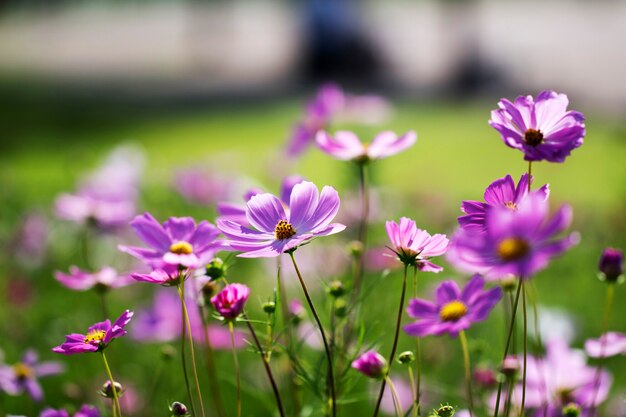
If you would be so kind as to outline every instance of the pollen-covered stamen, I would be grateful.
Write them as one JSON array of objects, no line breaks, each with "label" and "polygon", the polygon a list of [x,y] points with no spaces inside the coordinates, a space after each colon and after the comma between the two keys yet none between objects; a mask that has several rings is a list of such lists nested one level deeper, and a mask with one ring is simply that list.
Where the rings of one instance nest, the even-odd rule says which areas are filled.
[{"label": "pollen-covered stamen", "polygon": [[544,138],[543,134],[540,130],[536,129],[528,128],[530,129],[527,129],[524,135],[524,140],[528,145],[532,146],[536,146],[542,143]]},{"label": "pollen-covered stamen", "polygon": [[275,235],[276,239],[287,239],[295,235],[296,231],[291,224],[284,220],[280,220],[275,228]]},{"label": "pollen-covered stamen", "polygon": [[18,363],[13,366],[13,370],[15,374],[15,376],[19,379],[27,379],[33,376],[34,372],[32,368],[29,366],[23,363]]},{"label": "pollen-covered stamen", "polygon": [[91,331],[85,335],[85,337],[83,341],[84,343],[95,344],[100,344],[104,338],[106,334],[106,331],[102,330],[93,330]]},{"label": "pollen-covered stamen", "polygon": [[464,316],[467,312],[467,307],[463,302],[459,301],[452,301],[447,303],[441,308],[439,313],[440,317],[443,321],[457,321]]},{"label": "pollen-covered stamen", "polygon": [[183,241],[178,241],[180,242],[173,243],[170,247],[170,252],[177,254],[189,254],[193,253],[193,247],[190,243]]},{"label": "pollen-covered stamen", "polygon": [[513,261],[518,260],[522,258],[528,254],[530,250],[530,246],[525,239],[517,238],[506,238],[499,243],[497,247],[497,253],[500,258],[505,261]]},{"label": "pollen-covered stamen", "polygon": [[513,201],[509,201],[504,203],[504,206],[509,209],[514,211],[517,210],[517,205]]}]

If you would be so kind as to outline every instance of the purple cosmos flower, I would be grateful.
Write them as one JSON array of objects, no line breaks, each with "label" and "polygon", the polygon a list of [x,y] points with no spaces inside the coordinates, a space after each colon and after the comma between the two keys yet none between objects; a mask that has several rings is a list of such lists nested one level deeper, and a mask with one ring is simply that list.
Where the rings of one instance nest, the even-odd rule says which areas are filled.
[{"label": "purple cosmos flower", "polygon": [[179,171],[175,177],[175,185],[176,189],[184,198],[193,203],[205,205],[211,205],[221,200],[228,198],[230,190],[233,184],[231,179],[201,169],[193,168]]},{"label": "purple cosmos flower", "polygon": [[399,137],[394,132],[386,131],[379,133],[370,144],[365,144],[361,142],[357,135],[352,132],[346,131],[339,131],[335,133],[334,137],[323,131],[319,131],[316,136],[316,142],[321,150],[339,160],[351,160],[359,162],[364,162],[384,158],[398,153],[412,146],[417,141],[416,132],[410,131]]},{"label": "purple cosmos flower", "polygon": [[254,229],[227,219],[218,219],[217,223],[219,228],[228,239],[228,243],[232,249],[245,252],[237,256],[244,257],[275,257],[287,251],[294,250],[300,245],[316,237],[329,235],[337,233],[345,229],[344,225],[331,223],[339,208],[340,202],[338,195],[335,189],[329,186],[323,187],[321,195],[314,183],[304,181],[294,186],[291,194],[289,207],[285,209],[279,199],[271,194],[260,194],[252,197],[247,204],[246,211],[247,220]]},{"label": "purple cosmos flower", "polygon": [[352,367],[366,376],[370,378],[381,379],[385,377],[388,367],[386,359],[376,351],[370,350],[360,355],[357,359],[352,362]]},{"label": "purple cosmos flower", "polygon": [[585,134],[584,115],[576,111],[567,111],[568,99],[566,95],[547,90],[541,92],[535,101],[531,95],[517,97],[513,103],[506,99],[501,99],[498,104],[499,109],[492,111],[489,124],[500,133],[505,144],[510,147],[521,150],[524,154],[524,159],[528,161],[537,161],[546,160],[550,162],[563,162],[572,150],[582,145]]},{"label": "purple cosmos flower", "polygon": [[563,253],[579,241],[579,236],[575,233],[556,241],[554,236],[561,233],[570,225],[572,218],[571,208],[567,205],[562,206],[552,218],[548,218],[548,202],[539,193],[531,193],[518,206],[517,211],[512,211],[505,207],[493,207],[487,211],[484,232],[459,229],[453,237],[451,247],[447,255],[448,260],[458,268],[470,272],[478,272],[495,279],[511,274],[526,279],[530,278],[533,274],[546,267],[550,259]]},{"label": "purple cosmos flower", "polygon": [[389,249],[396,254],[399,260],[407,266],[416,266],[420,271],[433,272],[437,273],[442,271],[443,268],[430,262],[428,259],[434,256],[438,256],[445,253],[449,242],[445,235],[441,234],[436,234],[432,236],[426,231],[417,228],[415,221],[405,217],[401,217],[399,225],[394,221],[386,221],[386,230],[392,246]]},{"label": "purple cosmos flower", "polygon": [[5,392],[10,395],[19,395],[25,392],[35,401],[41,401],[43,398],[43,392],[37,378],[63,373],[63,364],[55,362],[38,362],[38,354],[33,350],[27,350],[23,356],[21,361],[11,366],[0,365],[0,390]]},{"label": "purple cosmos flower", "polygon": [[57,281],[58,281],[67,288],[78,291],[85,291],[95,287],[98,289],[105,289],[118,288],[129,285],[134,282],[130,275],[119,275],[116,270],[110,267],[105,267],[98,271],[91,273],[82,270],[75,266],[71,266],[69,274],[57,271],[54,275]]},{"label": "purple cosmos flower", "polygon": [[607,332],[598,339],[587,339],[585,343],[585,350],[588,356],[595,358],[604,357],[609,357],[621,354],[622,355],[626,355],[626,334],[618,332]]},{"label": "purple cosmos flower", "polygon": [[459,332],[470,327],[472,323],[485,320],[490,312],[501,298],[503,293],[499,286],[488,290],[483,289],[485,282],[481,275],[474,275],[462,291],[454,281],[450,280],[442,282],[438,287],[436,293],[436,302],[420,299],[412,299],[407,310],[410,317],[418,319],[415,323],[407,325],[403,328],[409,335],[421,337],[429,335],[440,335],[446,332],[455,338]]},{"label": "purple cosmos flower", "polygon": [[211,298],[211,302],[219,314],[226,320],[232,320],[237,318],[242,312],[251,290],[243,284],[234,283],[226,286],[216,295]]},{"label": "purple cosmos flower", "polygon": [[223,243],[216,239],[219,234],[219,230],[207,221],[202,221],[197,225],[191,217],[171,217],[162,225],[149,213],[137,216],[130,224],[137,234],[150,248],[119,246],[119,249],[136,257],[154,268],[166,269],[168,265],[177,267],[196,268],[212,259],[217,251],[223,247]]},{"label": "purple cosmos flower", "polygon": [[131,278],[137,281],[146,282],[166,286],[177,286],[182,280],[186,280],[189,276],[186,270],[180,270],[177,266],[171,265],[164,265],[160,268],[155,269],[149,273],[130,273]]},{"label": "purple cosmos flower", "polygon": [[95,324],[88,329],[87,334],[78,334],[74,333],[66,336],[66,341],[62,344],[52,349],[55,352],[68,355],[86,352],[96,352],[101,351],[109,345],[114,339],[124,336],[127,332],[124,328],[130,321],[134,313],[127,309],[112,325],[109,319]]},{"label": "purple cosmos flower", "polygon": [[[83,405],[74,415],[73,417],[100,417],[101,415],[97,408],[93,406],[87,405]],[[39,417],[69,417],[69,413],[64,409],[60,409],[56,410],[51,408],[46,408],[40,413]]]},{"label": "purple cosmos flower", "polygon": [[620,249],[612,248],[605,248],[600,259],[598,268],[603,278],[604,279],[609,282],[616,282],[623,274],[623,253]]},{"label": "purple cosmos flower", "polygon": [[[175,292],[165,289],[160,289],[156,292],[152,305],[146,309],[137,311],[133,320],[131,338],[141,342],[171,342],[176,340],[182,335],[181,320],[181,310],[179,297]],[[190,296],[189,290],[185,297],[194,343],[205,343],[204,333],[205,329],[195,301]],[[231,344],[229,330],[220,325],[208,325],[208,334],[211,345],[214,349],[225,350],[231,349]],[[235,330],[235,348],[241,348],[245,347],[244,333]]]},{"label": "purple cosmos flower", "polygon": [[[510,175],[496,180],[489,185],[485,191],[484,196],[485,203],[471,200],[463,201],[461,209],[466,215],[458,217],[459,225],[465,229],[471,230],[475,229],[480,231],[484,230],[486,213],[491,207],[505,207],[513,211],[517,210],[519,204],[528,194],[528,184],[529,178],[528,174],[523,174],[517,186]],[[549,196],[549,186],[546,184],[538,190],[533,192],[540,194],[546,201]],[[530,183],[533,179],[531,175]]]}]

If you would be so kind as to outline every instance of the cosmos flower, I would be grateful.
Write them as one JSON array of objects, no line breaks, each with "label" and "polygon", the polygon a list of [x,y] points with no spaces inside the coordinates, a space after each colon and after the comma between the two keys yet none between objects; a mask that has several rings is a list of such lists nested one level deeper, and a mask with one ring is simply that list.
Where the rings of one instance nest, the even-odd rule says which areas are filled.
[{"label": "cosmos flower", "polygon": [[[101,415],[97,408],[93,406],[87,405],[83,405],[79,410],[74,413],[73,417],[100,417]],[[66,410],[62,409],[58,409],[46,408],[39,414],[39,417],[70,417],[70,414]]]},{"label": "cosmos flower", "polygon": [[175,286],[181,283],[181,280],[185,280],[189,277],[188,270],[180,270],[177,266],[171,265],[163,265],[162,267],[154,269],[154,270],[148,273],[130,273],[131,278],[137,281],[146,282],[166,286]]},{"label": "cosmos flower", "polygon": [[228,198],[230,189],[233,185],[233,181],[228,177],[198,168],[190,168],[176,172],[174,183],[176,190],[180,194],[188,201],[198,204],[207,205],[212,205],[221,200]]},{"label": "cosmos flower", "polygon": [[376,351],[370,350],[360,355],[357,359],[352,362],[351,367],[370,378],[377,379],[381,379],[385,377],[387,372],[388,366],[386,359]]},{"label": "cosmos flower", "polygon": [[502,297],[502,290],[498,287],[487,290],[483,289],[485,282],[481,275],[474,275],[462,291],[454,281],[450,280],[442,282],[437,289],[435,302],[417,298],[410,301],[407,311],[410,317],[418,319],[416,322],[405,326],[403,330],[410,335],[421,337],[429,335],[440,335],[446,332],[454,338],[462,331],[469,328],[473,323],[485,320],[490,312]]},{"label": "cosmos flower", "polygon": [[294,250],[300,245],[317,237],[331,235],[344,230],[345,226],[337,223],[331,224],[339,208],[340,202],[338,194],[334,188],[325,185],[320,194],[316,186],[310,182],[304,181],[294,186],[291,194],[289,207],[285,209],[279,198],[271,194],[259,194],[251,198],[246,207],[246,217],[251,227],[237,223],[228,219],[217,219],[217,226],[228,239],[228,243],[231,248],[243,252],[237,256],[244,257],[275,257],[287,251]]},{"label": "cosmos flower", "polygon": [[30,349],[24,353],[21,361],[11,366],[4,365],[0,365],[0,391],[3,391],[10,395],[19,395],[25,392],[35,401],[41,401],[43,398],[43,392],[38,380],[39,378],[62,373],[64,368],[61,363],[53,362],[38,362],[38,355],[34,350]]},{"label": "cosmos flower", "polygon": [[211,298],[211,302],[219,314],[226,320],[232,320],[237,318],[242,312],[251,290],[243,284],[234,283],[226,286],[216,295]]},{"label": "cosmos flower", "polygon": [[566,111],[569,103],[566,95],[547,90],[540,92],[535,101],[531,95],[517,97],[513,103],[506,99],[501,99],[498,104],[499,108],[492,111],[489,124],[500,133],[505,144],[512,148],[518,149],[524,153],[524,159],[528,161],[537,161],[546,160],[550,162],[563,162],[572,150],[581,146],[585,135],[584,115],[576,111]]},{"label": "cosmos flower", "polygon": [[88,352],[98,352],[104,349],[115,339],[124,336],[127,332],[124,328],[130,321],[134,313],[127,309],[112,325],[109,319],[95,324],[88,329],[87,334],[78,334],[74,333],[66,336],[66,341],[62,344],[52,349],[54,352],[67,355]]},{"label": "cosmos flower", "polygon": [[360,140],[353,132],[345,131],[336,131],[334,137],[324,131],[319,131],[316,136],[316,141],[319,148],[324,152],[340,160],[350,160],[358,162],[365,162],[383,158],[394,155],[405,150],[414,144],[417,141],[416,132],[410,131],[399,137],[394,132],[386,131],[379,133],[370,144],[364,144]]},{"label": "cosmos flower", "polygon": [[223,243],[217,239],[219,231],[216,227],[206,221],[202,221],[197,225],[191,217],[171,217],[161,225],[150,213],[145,213],[134,218],[131,225],[137,234],[150,248],[119,246],[119,249],[136,257],[154,268],[162,268],[166,266],[181,266],[187,268],[196,268],[207,262],[214,257],[215,253],[223,247]]},{"label": "cosmos flower", "polygon": [[[484,196],[485,203],[481,202],[469,200],[463,201],[460,209],[466,214],[458,218],[459,225],[463,228],[469,230],[484,230],[486,213],[491,207],[505,207],[513,211],[517,210],[517,206],[525,199],[528,194],[528,184],[529,178],[528,174],[523,174],[517,186],[510,175],[504,177],[496,180],[489,185],[485,191]],[[549,196],[549,186],[546,184],[533,193],[537,193],[547,200]],[[533,179],[531,175],[530,183]]]},{"label": "cosmos flower", "polygon": [[110,267],[105,267],[98,271],[92,273],[82,270],[75,266],[71,266],[69,274],[57,271],[54,275],[57,281],[58,281],[67,288],[78,291],[85,291],[93,288],[106,290],[107,289],[118,288],[132,284],[135,281],[128,275],[119,275],[116,270]]},{"label": "cosmos flower", "polygon": [[622,355],[626,355],[626,334],[618,332],[608,332],[597,339],[587,339],[585,343],[585,350],[588,356],[595,358],[604,357],[609,357],[621,354]]},{"label": "cosmos flower", "polygon": [[402,216],[398,225],[395,221],[386,221],[386,230],[392,246],[389,249],[396,254],[399,260],[407,266],[416,266],[419,270],[429,272],[441,272],[443,268],[427,260],[432,257],[441,255],[445,253],[449,242],[445,235],[441,234],[436,234],[432,236],[426,231],[417,228],[414,220]]},{"label": "cosmos flower", "polygon": [[547,266],[551,258],[560,255],[579,241],[578,234],[574,233],[562,239],[554,238],[570,225],[572,218],[572,211],[569,205],[563,205],[551,219],[548,215],[548,203],[540,193],[531,193],[518,206],[516,212],[504,207],[493,207],[486,212],[484,232],[472,230],[460,229],[453,236],[450,249],[447,254],[447,259],[459,269],[472,273],[478,272],[490,278],[497,279],[511,274],[527,279]]}]

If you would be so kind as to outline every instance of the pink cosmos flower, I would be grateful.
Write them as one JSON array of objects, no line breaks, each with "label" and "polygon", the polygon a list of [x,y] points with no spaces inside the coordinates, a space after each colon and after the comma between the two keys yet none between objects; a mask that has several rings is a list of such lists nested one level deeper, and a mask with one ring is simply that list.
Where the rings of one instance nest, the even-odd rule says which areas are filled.
[{"label": "pink cosmos flower", "polygon": [[[486,213],[491,207],[505,207],[513,211],[517,210],[518,205],[525,199],[528,194],[528,184],[529,178],[528,174],[523,174],[517,186],[510,175],[496,180],[489,185],[485,191],[484,196],[485,203],[481,202],[469,200],[463,201],[460,209],[466,214],[458,218],[459,225],[463,228],[469,230],[475,229],[480,231],[484,230]],[[537,193],[547,200],[549,196],[549,186],[546,184],[533,193]],[[530,183],[534,179],[530,176]]]},{"label": "pink cosmos flower", "polygon": [[146,282],[156,284],[163,286],[177,286],[182,280],[186,280],[189,276],[188,270],[180,270],[177,266],[171,265],[164,265],[163,267],[155,269],[149,273],[130,273],[131,278],[137,281]]},{"label": "pink cosmos flower", "polygon": [[524,153],[524,159],[528,161],[537,161],[546,160],[550,162],[563,162],[572,150],[581,146],[585,135],[584,115],[576,111],[566,111],[569,103],[566,95],[547,90],[541,92],[535,101],[531,95],[517,97],[513,103],[506,99],[501,99],[498,104],[499,108],[492,111],[489,124],[500,133],[505,144],[512,148],[518,149]]},{"label": "pink cosmos flower", "polygon": [[416,132],[410,131],[399,137],[394,132],[386,131],[379,133],[373,140],[371,144],[364,144],[360,140],[353,132],[345,131],[339,131],[335,133],[334,137],[324,131],[319,131],[316,136],[316,142],[321,150],[339,160],[351,160],[359,162],[364,162],[384,158],[398,153],[405,150],[414,144],[417,139]]},{"label": "pink cosmos flower", "polygon": [[78,291],[85,291],[92,288],[105,289],[120,288],[132,284],[134,281],[130,275],[119,275],[116,270],[110,267],[105,267],[98,271],[91,273],[82,270],[75,266],[71,266],[69,274],[57,271],[54,275],[57,281],[58,281],[67,288]]},{"label": "pink cosmos flower", "polygon": [[52,349],[54,352],[67,355],[88,352],[98,352],[104,349],[115,339],[124,336],[127,332],[124,328],[130,321],[134,313],[127,309],[112,325],[109,319],[95,324],[88,329],[87,334],[71,334],[66,336],[66,341],[62,344]]},{"label": "pink cosmos flower", "polygon": [[512,211],[505,207],[492,207],[486,214],[484,231],[469,230],[461,228],[453,236],[450,250],[447,254],[447,259],[459,269],[472,273],[480,273],[494,279],[503,277],[509,274],[528,279],[536,272],[546,267],[551,258],[560,255],[579,241],[578,234],[574,233],[558,241],[555,236],[567,229],[572,219],[572,211],[569,205],[562,206],[552,218],[548,217],[549,204],[540,193],[531,193],[518,206],[517,211]]},{"label": "pink cosmos flower", "polygon": [[386,359],[376,351],[370,350],[360,355],[357,359],[352,362],[351,366],[358,371],[370,378],[381,379],[385,377],[388,367]]},{"label": "pink cosmos flower", "polygon": [[[83,405],[72,417],[100,417],[101,415],[97,408],[93,406],[87,405]],[[39,417],[70,417],[70,414],[66,410],[62,409],[58,409],[46,408],[39,414]]]},{"label": "pink cosmos flower", "polygon": [[211,298],[211,302],[219,314],[226,320],[232,320],[237,318],[242,312],[251,290],[243,284],[234,283],[226,286],[216,295]]},{"label": "pink cosmos flower", "polygon": [[197,168],[192,168],[178,171],[175,176],[175,186],[177,191],[187,200],[193,203],[205,205],[211,205],[223,199],[228,198],[230,190],[232,186],[232,180],[224,176],[219,175]]},{"label": "pink cosmos flower", "polygon": [[43,391],[38,381],[39,378],[62,373],[64,369],[62,364],[55,362],[38,362],[38,355],[34,350],[30,349],[24,353],[21,361],[11,366],[4,365],[0,365],[0,390],[10,395],[19,395],[25,392],[34,400],[38,402],[43,399]]},{"label": "pink cosmos flower", "polygon": [[585,350],[588,356],[595,358],[605,357],[609,357],[621,354],[622,355],[626,355],[626,334],[618,332],[608,332],[597,339],[587,339],[585,343]]},{"label": "pink cosmos flower", "polygon": [[340,202],[338,194],[334,188],[327,186],[323,187],[321,195],[314,183],[304,181],[294,186],[291,194],[289,206],[286,210],[279,198],[271,194],[262,194],[256,195],[249,200],[246,207],[246,217],[251,227],[237,223],[231,220],[221,218],[217,220],[218,227],[228,239],[228,244],[232,249],[244,252],[237,256],[244,257],[275,257],[287,251],[295,250],[298,246],[319,236],[325,236],[337,233],[345,229],[344,225],[331,222],[338,211]]},{"label": "pink cosmos flower", "polygon": [[499,286],[488,290],[483,289],[485,282],[481,275],[474,275],[462,291],[454,281],[450,280],[442,282],[437,289],[435,302],[417,298],[410,301],[407,311],[410,317],[418,319],[415,323],[407,325],[403,328],[409,335],[421,337],[429,335],[439,335],[446,333],[455,338],[458,333],[470,327],[472,323],[483,321],[502,297],[502,291]]},{"label": "pink cosmos flower", "polygon": [[399,260],[407,266],[416,266],[419,270],[429,272],[442,272],[443,268],[427,260],[434,256],[438,256],[445,253],[449,242],[445,235],[441,234],[436,234],[432,236],[426,231],[417,228],[415,221],[405,217],[401,217],[399,225],[394,221],[386,221],[386,227],[387,233],[392,245],[389,249],[396,254]]},{"label": "pink cosmos flower", "polygon": [[150,213],[145,213],[134,218],[131,224],[137,235],[152,248],[121,246],[117,247],[122,251],[132,255],[154,268],[164,268],[168,266],[180,266],[192,269],[198,267],[212,259],[217,251],[223,248],[223,242],[216,239],[219,234],[219,230],[207,221],[202,221],[197,225],[191,217],[171,217],[161,225]]}]

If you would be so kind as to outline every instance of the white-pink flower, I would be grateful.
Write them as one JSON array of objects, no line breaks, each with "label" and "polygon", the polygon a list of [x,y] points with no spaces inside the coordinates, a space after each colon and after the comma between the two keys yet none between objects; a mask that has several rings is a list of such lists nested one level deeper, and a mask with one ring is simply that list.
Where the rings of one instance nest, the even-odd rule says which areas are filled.
[{"label": "white-pink flower", "polygon": [[401,152],[413,145],[417,139],[417,134],[413,131],[409,131],[398,137],[394,132],[388,131],[384,131],[378,134],[371,143],[363,143],[354,132],[346,131],[338,131],[332,136],[327,132],[321,131],[316,134],[316,141],[318,146],[321,150],[337,159],[342,160],[366,161],[384,158]]}]

